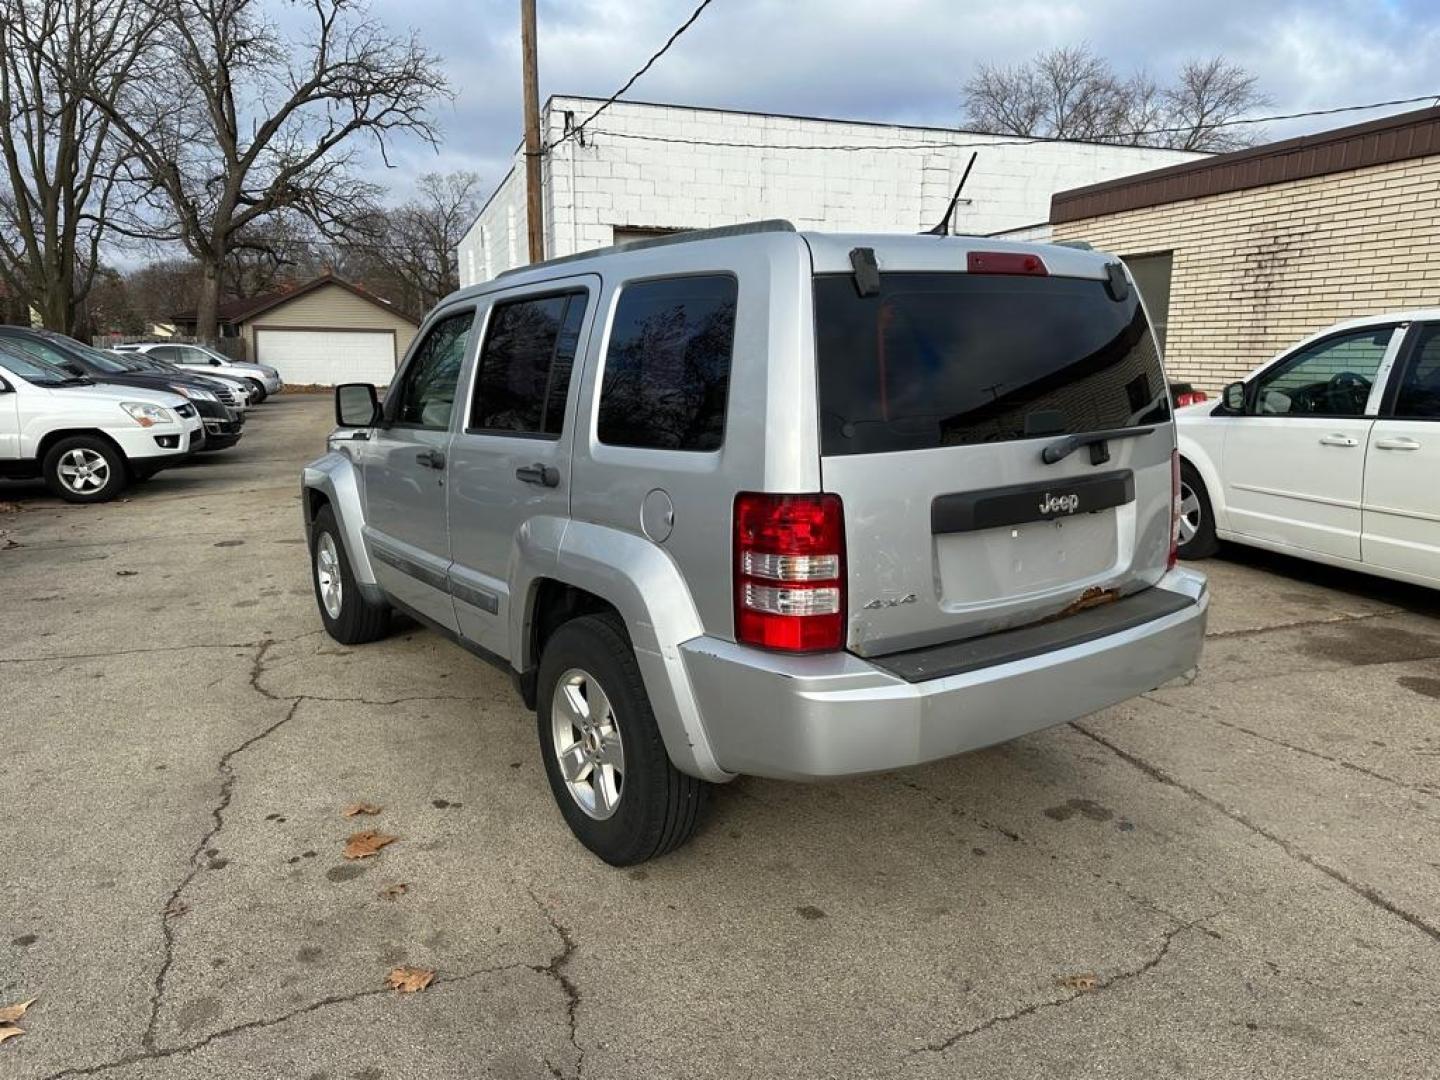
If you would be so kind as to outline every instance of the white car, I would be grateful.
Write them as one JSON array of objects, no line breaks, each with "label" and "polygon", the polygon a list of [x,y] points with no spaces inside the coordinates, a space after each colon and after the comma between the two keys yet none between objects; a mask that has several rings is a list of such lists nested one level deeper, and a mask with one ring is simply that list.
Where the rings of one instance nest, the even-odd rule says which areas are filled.
[{"label": "white car", "polygon": [[1434,308],[1350,320],[1317,333],[1226,388],[1219,403],[1209,402],[1177,410],[1182,486],[1181,557],[1197,558],[1212,554],[1223,539],[1440,589],[1440,311]]},{"label": "white car", "polygon": [[113,346],[116,351],[145,353],[188,371],[209,375],[218,375],[242,380],[252,388],[252,401],[257,404],[283,387],[283,382],[278,372],[270,366],[236,361],[202,345],[183,343],[150,342]]},{"label": "white car", "polygon": [[0,477],[23,478],[41,477],[55,494],[72,503],[104,502],[119,495],[131,481],[146,478],[188,456],[204,439],[203,423],[194,406],[176,393],[100,384],[70,374],[9,347],[0,344]]}]

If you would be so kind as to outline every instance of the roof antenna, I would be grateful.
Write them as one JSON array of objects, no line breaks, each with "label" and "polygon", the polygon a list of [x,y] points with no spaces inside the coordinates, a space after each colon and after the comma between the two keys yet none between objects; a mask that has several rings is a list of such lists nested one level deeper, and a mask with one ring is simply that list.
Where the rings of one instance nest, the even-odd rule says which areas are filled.
[{"label": "roof antenna", "polygon": [[952,218],[958,204],[961,192],[978,156],[978,151],[973,151],[970,158],[942,219],[935,227],[922,235],[950,236],[950,227]]}]

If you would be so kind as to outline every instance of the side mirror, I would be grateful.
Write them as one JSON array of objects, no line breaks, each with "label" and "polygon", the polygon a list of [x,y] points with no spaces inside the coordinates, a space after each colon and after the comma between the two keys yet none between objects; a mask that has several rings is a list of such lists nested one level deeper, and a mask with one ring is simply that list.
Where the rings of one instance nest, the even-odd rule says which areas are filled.
[{"label": "side mirror", "polygon": [[337,426],[348,428],[367,428],[379,423],[380,410],[375,386],[368,383],[351,383],[338,385],[335,391],[335,411]]},{"label": "side mirror", "polygon": [[1227,411],[1233,413],[1245,413],[1246,389],[1244,382],[1234,382],[1226,386],[1222,393],[1223,402]]}]

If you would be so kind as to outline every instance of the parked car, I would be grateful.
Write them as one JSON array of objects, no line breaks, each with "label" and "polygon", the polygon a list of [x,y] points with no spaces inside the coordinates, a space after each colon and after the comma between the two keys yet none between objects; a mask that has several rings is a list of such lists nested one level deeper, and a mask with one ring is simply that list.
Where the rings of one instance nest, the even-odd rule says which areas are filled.
[{"label": "parked car", "polygon": [[1182,557],[1198,559],[1214,553],[1223,539],[1436,588],[1440,586],[1440,327],[1440,307],[1359,318],[1337,324],[1310,337],[1225,388],[1221,401],[1180,410],[1177,415],[1182,459]]},{"label": "parked car", "polygon": [[412,614],[508,670],[536,715],[544,767],[563,816],[583,845],[611,864],[635,863],[674,848],[693,832],[707,785],[743,773],[810,780],[905,767],[993,744],[1076,718],[1156,687],[1196,666],[1209,605],[1204,577],[1175,565],[1177,457],[1165,374],[1134,285],[1119,262],[1094,252],[960,237],[798,234],[785,222],[667,237],[529,267],[447,297],[427,319],[383,403],[365,383],[339,387],[333,450],[303,469],[303,500],[319,614],[332,637],[352,645],[382,636],[392,609]]},{"label": "parked car", "polygon": [[178,395],[143,389],[102,385],[42,362],[0,338],[0,476],[12,478],[41,477],[56,495],[73,503],[102,502],[118,496],[131,481],[144,479],[186,457],[205,434],[195,407]]},{"label": "parked car", "polygon": [[243,415],[250,407],[252,387],[241,380],[215,375],[202,375],[179,368],[143,353],[108,350],[100,350],[108,357],[133,372],[162,374],[170,376],[182,376],[188,380],[197,380],[216,395],[222,403]]},{"label": "parked car", "polygon": [[101,351],[61,334],[24,327],[0,326],[0,340],[6,340],[33,356],[72,375],[88,377],[98,382],[166,391],[181,395],[193,403],[204,423],[206,434],[202,449],[208,451],[221,450],[235,445],[243,435],[243,415],[222,403],[213,389],[207,386],[205,381],[185,372],[177,375],[130,370]]},{"label": "parked car", "polygon": [[188,371],[206,374],[219,374],[244,380],[251,386],[253,399],[257,404],[263,402],[269,394],[277,393],[283,388],[283,382],[277,370],[267,365],[248,363],[231,359],[216,350],[197,344],[162,342],[121,344],[114,347],[119,351],[134,351],[153,356]]}]

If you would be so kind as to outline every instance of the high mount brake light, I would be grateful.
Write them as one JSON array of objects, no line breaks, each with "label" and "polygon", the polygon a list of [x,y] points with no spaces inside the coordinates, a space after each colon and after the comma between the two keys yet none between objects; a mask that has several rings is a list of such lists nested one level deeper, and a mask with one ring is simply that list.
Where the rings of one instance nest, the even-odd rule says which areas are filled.
[{"label": "high mount brake light", "polygon": [[843,507],[839,497],[832,494],[780,495],[741,492],[736,498],[734,510],[734,578],[736,639],[742,643],[784,651],[803,652],[840,649],[844,645],[846,598]]},{"label": "high mount brake light", "polygon": [[1004,252],[971,252],[967,253],[967,269],[969,273],[983,274],[1048,276],[1048,270],[1040,256],[1026,253]]}]

